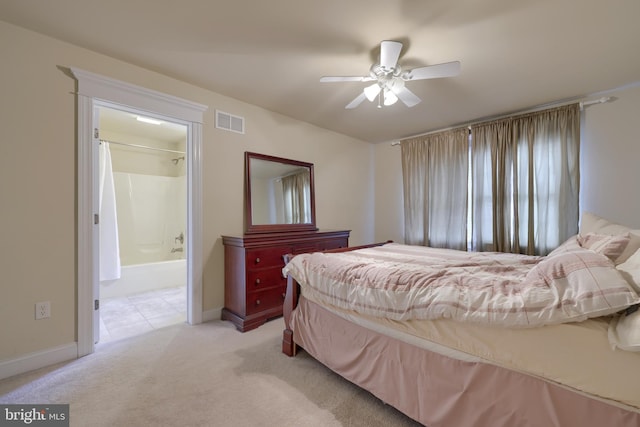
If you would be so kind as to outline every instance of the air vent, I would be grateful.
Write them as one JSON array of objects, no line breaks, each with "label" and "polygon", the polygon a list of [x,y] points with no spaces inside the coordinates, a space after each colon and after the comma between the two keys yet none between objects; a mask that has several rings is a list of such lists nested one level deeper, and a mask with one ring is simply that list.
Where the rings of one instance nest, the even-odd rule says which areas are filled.
[{"label": "air vent", "polygon": [[234,132],[244,134],[244,118],[239,116],[232,115],[228,113],[216,110],[216,128],[217,128]]}]

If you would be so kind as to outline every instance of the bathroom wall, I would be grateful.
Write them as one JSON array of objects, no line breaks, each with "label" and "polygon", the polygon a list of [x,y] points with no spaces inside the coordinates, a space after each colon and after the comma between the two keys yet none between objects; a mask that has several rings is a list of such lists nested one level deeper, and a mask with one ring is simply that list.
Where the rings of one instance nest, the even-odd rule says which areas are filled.
[{"label": "bathroom wall", "polygon": [[[166,141],[155,138],[127,133],[115,128],[113,124],[107,128],[101,124],[101,139],[108,141],[115,141],[109,144],[111,155],[116,197],[121,265],[130,265],[184,258],[184,243],[174,239],[186,233],[186,212],[187,206],[185,153],[186,149],[186,127],[184,141]],[[134,147],[134,145],[183,152],[177,153]],[[171,252],[172,249],[182,249],[182,252]]]}]

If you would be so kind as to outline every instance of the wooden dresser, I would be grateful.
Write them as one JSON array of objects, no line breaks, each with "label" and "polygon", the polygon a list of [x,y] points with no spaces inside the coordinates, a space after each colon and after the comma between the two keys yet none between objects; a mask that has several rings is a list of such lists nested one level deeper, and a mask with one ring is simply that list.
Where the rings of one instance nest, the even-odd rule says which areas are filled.
[{"label": "wooden dresser", "polygon": [[273,233],[245,234],[241,237],[222,236],[224,248],[225,264],[225,306],[222,312],[222,319],[232,321],[241,332],[256,328],[269,319],[281,316],[286,288],[286,278],[281,274],[284,263],[283,256],[287,254],[295,254],[347,247],[350,231],[324,231],[304,231]]}]

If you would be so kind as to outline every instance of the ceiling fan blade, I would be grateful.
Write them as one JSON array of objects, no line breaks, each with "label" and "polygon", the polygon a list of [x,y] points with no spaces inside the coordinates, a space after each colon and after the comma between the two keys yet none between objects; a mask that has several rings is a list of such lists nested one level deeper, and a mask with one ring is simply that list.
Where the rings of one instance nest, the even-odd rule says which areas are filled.
[{"label": "ceiling fan blade", "polygon": [[381,41],[380,60],[380,66],[387,71],[394,69],[396,67],[402,47],[402,43],[394,41]]},{"label": "ceiling fan blade", "polygon": [[408,107],[412,107],[416,105],[421,102],[420,98],[408,89],[403,86],[398,88],[393,88],[392,90],[401,101]]},{"label": "ceiling fan blade", "polygon": [[373,78],[369,76],[364,76],[366,77],[360,76],[325,76],[320,79],[320,82],[365,82],[373,80]]},{"label": "ceiling fan blade", "polygon": [[403,80],[413,80],[428,79],[457,76],[460,72],[461,66],[459,61],[454,61],[452,62],[444,63],[435,65],[417,68],[409,71],[403,75]]},{"label": "ceiling fan blade", "polygon": [[365,93],[363,92],[359,95],[352,101],[347,105],[346,104],[345,109],[351,109],[355,108],[363,102],[366,98]]}]

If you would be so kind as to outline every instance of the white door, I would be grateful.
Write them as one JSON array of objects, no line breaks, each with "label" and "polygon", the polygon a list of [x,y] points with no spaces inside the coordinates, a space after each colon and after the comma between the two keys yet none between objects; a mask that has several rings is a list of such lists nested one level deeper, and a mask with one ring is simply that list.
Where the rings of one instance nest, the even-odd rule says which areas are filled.
[{"label": "white door", "polygon": [[[94,297],[93,304],[93,342],[98,343],[100,339],[100,333],[99,284],[99,235],[100,227],[99,222],[100,202],[99,198],[100,192],[99,184],[100,168],[99,154],[100,142],[98,129],[94,128],[92,143],[92,158],[93,170],[98,172],[93,174],[92,185],[92,203],[94,215],[93,227],[92,228],[94,246],[93,255],[93,265],[98,267],[93,269],[93,293]],[[93,123],[99,123],[99,108],[93,107]]]}]

